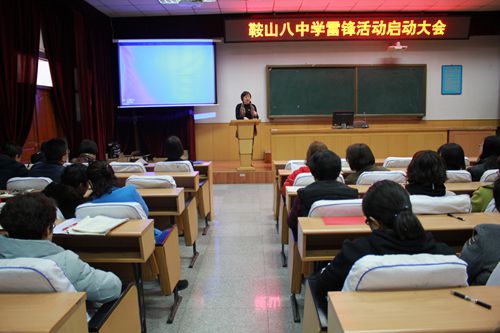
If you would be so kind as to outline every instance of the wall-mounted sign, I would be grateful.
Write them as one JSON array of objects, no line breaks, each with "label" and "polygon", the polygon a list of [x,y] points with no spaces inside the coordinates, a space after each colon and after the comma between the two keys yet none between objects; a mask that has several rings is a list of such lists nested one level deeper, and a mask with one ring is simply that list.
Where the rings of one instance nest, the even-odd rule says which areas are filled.
[{"label": "wall-mounted sign", "polygon": [[442,70],[441,95],[462,95],[462,65],[442,65]]},{"label": "wall-mounted sign", "polygon": [[417,39],[468,39],[469,33],[470,17],[406,17],[313,17],[295,18],[231,19],[225,20],[225,42],[295,41],[334,40],[381,40],[396,39],[400,40]]}]

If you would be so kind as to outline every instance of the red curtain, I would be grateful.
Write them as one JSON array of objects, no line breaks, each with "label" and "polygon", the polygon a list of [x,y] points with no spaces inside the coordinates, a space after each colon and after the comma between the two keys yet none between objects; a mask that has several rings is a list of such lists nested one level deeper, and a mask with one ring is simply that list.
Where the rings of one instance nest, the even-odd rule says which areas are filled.
[{"label": "red curtain", "polygon": [[77,122],[75,103],[75,80],[74,73],[75,63],[74,56],[72,20],[71,12],[67,8],[51,5],[47,1],[42,9],[42,33],[45,49],[45,53],[49,62],[53,86],[52,90],[54,98],[55,115],[61,124],[66,137],[71,152],[76,153],[79,145],[80,137]]},{"label": "red curtain", "polygon": [[40,14],[35,0],[20,0],[14,1],[0,0],[0,105],[1,109],[0,116],[0,142],[13,141],[20,145],[24,144],[29,132],[32,121],[35,102],[40,32]]}]

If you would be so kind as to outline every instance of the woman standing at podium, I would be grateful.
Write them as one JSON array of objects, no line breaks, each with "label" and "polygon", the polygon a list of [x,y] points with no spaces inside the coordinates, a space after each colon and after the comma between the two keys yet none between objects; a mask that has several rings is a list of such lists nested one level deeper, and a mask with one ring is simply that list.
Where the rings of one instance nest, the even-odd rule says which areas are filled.
[{"label": "woman standing at podium", "polygon": [[241,94],[241,99],[242,103],[237,104],[235,111],[236,119],[258,119],[259,117],[258,115],[256,106],[251,102],[251,93],[247,91],[243,91]]}]

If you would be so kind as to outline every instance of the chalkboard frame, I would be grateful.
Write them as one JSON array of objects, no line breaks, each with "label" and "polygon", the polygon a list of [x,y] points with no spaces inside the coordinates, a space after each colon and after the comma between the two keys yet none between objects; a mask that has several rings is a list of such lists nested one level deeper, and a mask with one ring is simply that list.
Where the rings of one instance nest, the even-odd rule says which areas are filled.
[{"label": "chalkboard frame", "polygon": [[[293,69],[312,68],[354,68],[355,72],[354,89],[354,109],[355,117],[363,117],[389,119],[390,118],[420,119],[426,116],[426,102],[427,68],[427,64],[391,64],[387,65],[375,64],[310,64],[306,65],[267,65],[266,68],[267,92],[268,118],[272,120],[295,119],[295,120],[320,119],[331,118],[331,115],[317,114],[272,114],[272,101],[271,90],[270,73],[272,69],[277,68]],[[358,68],[388,68],[392,69],[397,68],[403,68],[405,67],[416,67],[422,70],[422,84],[421,88],[423,93],[421,97],[421,106],[422,112],[414,113],[399,113],[373,114],[375,113],[366,114],[358,113]]]}]

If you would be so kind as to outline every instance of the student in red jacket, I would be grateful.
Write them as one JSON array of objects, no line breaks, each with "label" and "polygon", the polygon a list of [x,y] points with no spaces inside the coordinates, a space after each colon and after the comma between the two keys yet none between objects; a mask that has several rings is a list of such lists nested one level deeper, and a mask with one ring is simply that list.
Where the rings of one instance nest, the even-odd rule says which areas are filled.
[{"label": "student in red jacket", "polygon": [[308,164],[310,159],[314,153],[328,149],[324,143],[317,141],[313,141],[309,146],[306,155],[306,160],[305,158],[306,163],[305,165],[295,170],[288,176],[283,185],[281,189],[282,196],[286,195],[286,186],[292,186],[297,176],[302,173],[309,173],[310,171]]}]

